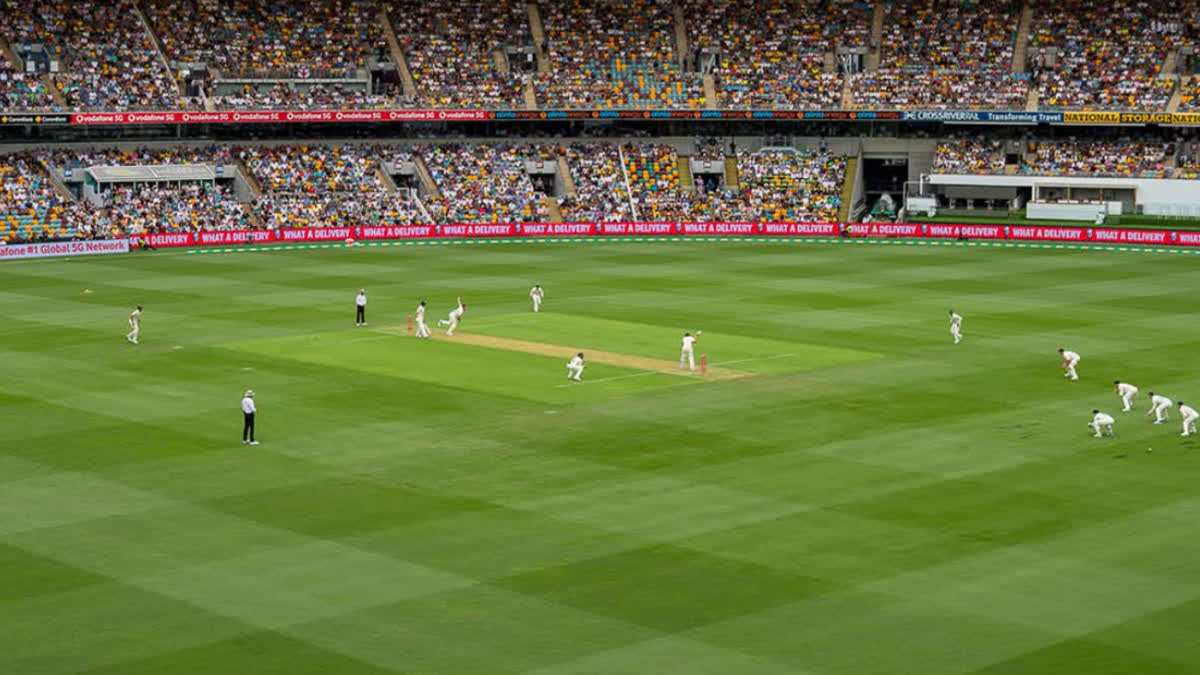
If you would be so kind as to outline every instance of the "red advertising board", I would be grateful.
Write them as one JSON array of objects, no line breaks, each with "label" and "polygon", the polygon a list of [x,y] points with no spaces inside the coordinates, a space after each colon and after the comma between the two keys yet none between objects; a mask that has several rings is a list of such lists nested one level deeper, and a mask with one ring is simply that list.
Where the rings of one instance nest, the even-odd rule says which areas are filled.
[{"label": "red advertising board", "polygon": [[770,236],[833,236],[841,234],[841,225],[837,223],[764,223],[762,234]]},{"label": "red advertising board", "polygon": [[1005,227],[998,225],[953,225],[931,224],[924,226],[924,236],[936,238],[994,239],[1006,239]]},{"label": "red advertising board", "polygon": [[[405,225],[155,234],[132,236],[131,241],[145,240],[154,247],[210,246],[247,244],[325,242],[349,239],[386,240],[441,238],[643,236],[731,236],[735,237],[836,236],[844,232],[840,223],[666,222],[586,222],[582,223],[506,223],[484,224]],[[848,225],[846,234],[856,237],[950,238],[973,239],[1081,242],[1133,245],[1200,246],[1200,232],[1109,228],[943,224],[865,223]]]}]

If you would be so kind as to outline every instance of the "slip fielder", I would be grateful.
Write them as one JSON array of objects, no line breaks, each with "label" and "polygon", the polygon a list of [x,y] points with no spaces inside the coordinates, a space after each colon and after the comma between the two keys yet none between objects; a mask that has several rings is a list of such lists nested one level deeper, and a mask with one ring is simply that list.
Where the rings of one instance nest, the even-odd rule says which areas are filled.
[{"label": "slip fielder", "polygon": [[1138,387],[1118,380],[1114,382],[1114,389],[1120,396],[1123,402],[1123,407],[1122,412],[1130,412],[1133,408],[1133,400],[1139,391]]},{"label": "slip fielder", "polygon": [[[1113,417],[1098,410],[1093,410],[1093,415],[1092,422],[1087,425],[1095,431],[1094,437],[1099,438],[1104,435],[1113,436],[1113,425],[1115,421]],[[1101,433],[1103,429],[1105,433]]]},{"label": "slip fielder", "polygon": [[1074,381],[1079,379],[1076,371],[1076,367],[1080,360],[1080,355],[1075,352],[1060,348],[1056,351],[1062,356],[1063,360],[1062,368],[1066,371],[1064,376],[1069,378]]},{"label": "slip fielder", "polygon": [[1154,424],[1161,424],[1169,418],[1169,410],[1173,404],[1171,400],[1165,396],[1159,395],[1154,392],[1149,392],[1152,404],[1150,409],[1147,413],[1147,417],[1152,414],[1156,417]]},{"label": "slip fielder", "polygon": [[1183,431],[1180,435],[1185,437],[1196,433],[1196,422],[1200,415],[1194,408],[1181,401],[1178,404],[1179,411],[1183,417]]}]

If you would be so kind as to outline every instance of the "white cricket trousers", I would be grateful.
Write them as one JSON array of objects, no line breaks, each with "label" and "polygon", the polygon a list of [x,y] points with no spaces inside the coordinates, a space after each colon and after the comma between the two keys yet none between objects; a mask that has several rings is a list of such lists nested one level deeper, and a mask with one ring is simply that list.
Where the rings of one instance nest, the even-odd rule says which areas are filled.
[{"label": "white cricket trousers", "polygon": [[1133,392],[1128,394],[1122,395],[1122,399],[1124,407],[1123,411],[1126,412],[1132,410],[1133,404],[1133,399],[1137,392]]},{"label": "white cricket trousers", "polygon": [[1169,414],[1170,404],[1166,403],[1152,404],[1151,412],[1155,414],[1155,418],[1156,423],[1165,421],[1168,417]]},{"label": "white cricket trousers", "polygon": [[686,362],[690,370],[695,370],[694,357],[694,351],[691,349],[684,349],[681,351],[680,364],[680,368],[682,368]]},{"label": "white cricket trousers", "polygon": [[1113,422],[1100,422],[1094,421],[1089,425],[1094,429],[1096,438],[1102,436],[1102,429],[1106,429],[1110,436],[1113,432]]},{"label": "white cricket trousers", "polygon": [[455,329],[458,323],[457,319],[453,318],[446,320],[439,320],[438,324],[440,326],[444,325],[448,326],[446,333],[447,336],[452,336]]},{"label": "white cricket trousers", "polygon": [[1068,362],[1065,376],[1073,380],[1078,380],[1078,376],[1076,370],[1076,366],[1080,359],[1074,359]]},{"label": "white cricket trousers", "polygon": [[956,345],[962,341],[962,335],[961,330],[958,326],[952,326],[950,331]]},{"label": "white cricket trousers", "polygon": [[568,378],[578,381],[581,381],[581,375],[584,369],[584,365],[576,366],[569,364],[567,365],[568,371]]},{"label": "white cricket trousers", "polygon": [[126,336],[129,341],[137,343],[140,330],[140,323],[135,323],[131,325],[131,330]]},{"label": "white cricket trousers", "polygon": [[1183,418],[1183,435],[1188,435],[1195,434],[1197,430],[1196,423],[1198,416],[1187,416]]},{"label": "white cricket trousers", "polygon": [[419,338],[428,338],[430,334],[428,327],[423,319],[418,319],[416,322],[416,329],[415,336]]},{"label": "white cricket trousers", "polygon": [[532,298],[533,308],[533,312],[538,313],[540,310],[541,299],[536,297]]}]

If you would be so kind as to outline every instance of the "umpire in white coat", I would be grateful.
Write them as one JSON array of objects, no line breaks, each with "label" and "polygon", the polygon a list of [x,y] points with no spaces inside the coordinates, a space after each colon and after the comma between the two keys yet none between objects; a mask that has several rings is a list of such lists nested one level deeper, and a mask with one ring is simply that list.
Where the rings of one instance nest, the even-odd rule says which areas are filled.
[{"label": "umpire in white coat", "polygon": [[244,415],[243,438],[243,444],[254,445],[260,444],[255,439],[255,427],[256,407],[254,399],[254,392],[247,389],[241,403],[242,409]]}]

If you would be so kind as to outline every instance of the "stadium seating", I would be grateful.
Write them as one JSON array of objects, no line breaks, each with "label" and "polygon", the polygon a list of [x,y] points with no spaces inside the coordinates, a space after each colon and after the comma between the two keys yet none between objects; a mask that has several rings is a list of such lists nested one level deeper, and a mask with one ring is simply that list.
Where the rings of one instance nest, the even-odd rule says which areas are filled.
[{"label": "stadium seating", "polygon": [[387,191],[379,175],[379,162],[384,159],[398,163],[410,158],[411,154],[406,148],[351,145],[331,146],[299,145],[237,148],[234,152],[245,164],[264,190],[250,206],[265,226],[273,228],[362,225],[385,225],[424,222],[423,215],[407,191]]},{"label": "stadium seating", "polygon": [[544,222],[549,218],[544,194],[536,191],[524,165],[526,158],[536,157],[536,149],[524,146],[480,144],[472,146],[457,144],[426,145],[418,149],[441,193],[442,199],[427,198],[427,207],[435,222],[491,223],[500,222]]},{"label": "stadium seating", "polygon": [[443,5],[417,0],[393,0],[389,6],[391,21],[403,48],[417,91],[418,105],[437,108],[516,107],[523,105],[522,92],[523,78],[518,74],[500,72],[493,53],[505,45],[523,46],[531,43],[526,3],[518,0],[464,0]]},{"label": "stadium seating", "polygon": [[75,236],[79,224],[72,204],[64,200],[58,195],[46,176],[38,167],[38,158],[26,153],[0,156],[0,240],[10,241],[69,238]]},{"label": "stadium seating", "polygon": [[1029,80],[1011,73],[1018,16],[1014,3],[960,2],[956,0],[899,0],[885,4],[885,19],[880,48],[880,69],[854,76],[853,95],[858,106],[871,109],[903,107],[938,108],[1025,108]]},{"label": "stadium seating", "polygon": [[1167,144],[1130,141],[1098,142],[1035,142],[1029,144],[1022,169],[1026,174],[1072,176],[1077,175],[1140,178],[1162,178],[1169,177],[1167,157],[1173,153]]},{"label": "stadium seating", "polygon": [[978,139],[961,139],[939,143],[936,149],[933,168],[935,173],[956,174],[1002,174],[1005,170],[1005,154],[1001,142]]},{"label": "stadium seating", "polygon": [[[178,89],[166,66],[157,56],[151,37],[136,19],[131,20],[133,4],[124,0],[109,2],[73,2],[60,0],[47,2],[7,2],[0,14],[0,36],[5,44],[42,44],[47,58],[58,62],[59,70],[52,79],[69,109],[101,108],[111,110],[130,110],[174,107],[178,101]],[[43,88],[32,84],[31,77],[13,78],[11,71],[7,80],[0,79],[0,86],[9,91],[3,98],[25,99],[28,107],[60,108]]]},{"label": "stadium seating", "polygon": [[558,149],[558,153],[565,159],[576,189],[576,194],[560,200],[564,221],[629,221],[633,219],[628,191],[617,146],[605,143],[574,143]]},{"label": "stadium seating", "polygon": [[[1030,37],[1031,61],[1040,91],[1040,107],[1044,109],[1130,109],[1159,110],[1165,108],[1174,87],[1172,81],[1156,79],[1168,51],[1180,38],[1179,34],[1168,29],[1177,7],[1163,3],[1117,0],[1100,5],[1084,0],[1034,0],[1034,23]],[[1058,49],[1057,60],[1052,63],[1038,51],[1045,46]]]},{"label": "stadium seating", "polygon": [[755,153],[739,153],[738,164],[742,187],[738,203],[746,219],[779,222],[815,222],[836,220],[841,201],[846,165],[845,157],[824,153],[809,154],[788,149],[765,149]]},{"label": "stadium seating", "polygon": [[866,3],[853,1],[821,3],[798,3],[785,0],[765,0],[756,4],[734,0],[689,0],[683,4],[692,45],[716,54],[714,77],[720,106],[738,108],[815,108],[841,106],[842,79],[838,74],[825,72],[826,58],[837,44],[861,47],[869,40],[870,9]]},{"label": "stadium seating", "polygon": [[297,79],[346,77],[365,67],[367,56],[382,48],[384,42],[378,19],[378,7],[375,3],[358,0],[319,0],[299,6],[285,0],[242,0],[220,3],[203,0],[147,0],[143,3],[149,20],[170,58],[184,62],[205,61],[224,76],[255,78],[286,78]]},{"label": "stadium seating", "polygon": [[700,76],[681,72],[675,48],[674,21],[670,3],[665,0],[556,0],[541,4],[551,70],[537,75],[535,81],[537,99],[544,107],[559,108],[595,107],[600,108],[697,108],[705,104]]}]

